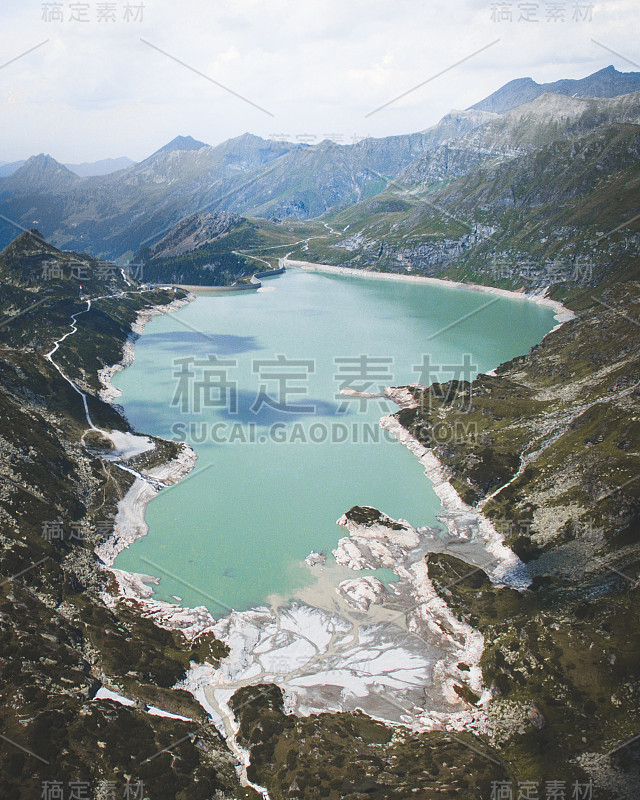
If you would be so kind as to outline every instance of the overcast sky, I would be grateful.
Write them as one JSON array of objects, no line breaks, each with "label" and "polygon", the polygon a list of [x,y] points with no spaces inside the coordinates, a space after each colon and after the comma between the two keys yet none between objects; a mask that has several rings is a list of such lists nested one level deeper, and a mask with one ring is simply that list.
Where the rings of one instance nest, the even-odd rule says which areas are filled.
[{"label": "overcast sky", "polygon": [[[346,143],[367,135],[380,136],[417,131],[430,126],[452,108],[465,109],[513,78],[529,76],[540,82],[583,77],[612,63],[620,71],[637,70],[629,61],[638,63],[638,0],[614,0],[604,3],[577,3],[573,0],[492,3],[481,0],[190,0],[145,0],[141,22],[138,0],[45,3],[34,0],[0,0],[0,99],[2,114],[0,161],[12,161],[45,151],[61,161],[74,162],[126,155],[139,161],[180,133],[214,144],[245,132],[311,142],[327,137]],[[372,114],[376,109],[424,82],[420,87]],[[614,55],[593,42],[593,38],[620,55]],[[62,21],[42,19],[62,12]],[[70,19],[71,15],[88,17],[87,23]],[[115,13],[115,21],[98,19]]]}]

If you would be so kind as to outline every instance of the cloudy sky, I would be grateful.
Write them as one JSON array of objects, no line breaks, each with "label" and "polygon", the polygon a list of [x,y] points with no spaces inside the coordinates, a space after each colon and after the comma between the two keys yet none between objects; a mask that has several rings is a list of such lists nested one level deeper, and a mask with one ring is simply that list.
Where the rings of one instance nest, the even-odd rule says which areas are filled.
[{"label": "cloudy sky", "polygon": [[327,137],[346,143],[367,135],[382,136],[425,129],[452,108],[466,108],[513,78],[529,76],[540,82],[582,77],[610,64],[622,71],[635,70],[640,58],[637,48],[638,0],[612,0],[605,3],[577,3],[573,0],[492,3],[481,0],[155,0],[145,0],[142,11],[137,0],[44,3],[34,0],[1,0],[0,21],[0,99],[2,118],[0,161],[12,161],[45,151],[61,161],[74,162],[126,155],[138,161],[180,133],[214,144],[245,132],[311,142]]}]

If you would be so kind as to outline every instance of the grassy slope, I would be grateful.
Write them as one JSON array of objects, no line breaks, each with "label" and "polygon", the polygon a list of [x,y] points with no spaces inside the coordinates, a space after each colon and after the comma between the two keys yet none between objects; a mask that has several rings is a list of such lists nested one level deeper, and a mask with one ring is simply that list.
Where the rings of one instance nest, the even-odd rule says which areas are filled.
[{"label": "grassy slope", "polygon": [[531,532],[509,540],[523,556],[541,552],[576,537],[579,531],[593,531],[594,547],[603,547],[637,521],[640,487],[635,480],[640,454],[640,418],[638,410],[640,371],[640,334],[637,321],[640,304],[637,282],[629,282],[605,293],[603,301],[549,336],[526,356],[501,365],[496,376],[481,375],[470,385],[414,391],[419,408],[402,410],[398,415],[401,422],[438,455],[451,471],[453,483],[466,501],[474,505],[513,478],[524,456],[538,454],[515,481],[486,504],[485,511],[493,520],[531,526]]},{"label": "grassy slope", "polygon": [[466,734],[452,736],[442,733],[414,734],[403,729],[392,730],[362,714],[326,714],[300,718],[283,714],[281,689],[271,686],[257,686],[240,690],[234,695],[232,703],[241,722],[240,735],[243,744],[251,750],[250,776],[267,787],[273,800],[289,798],[348,800],[373,797],[383,800],[398,800],[414,796],[426,798],[448,796],[468,800],[491,797],[491,782],[508,779],[508,773],[499,763],[496,755],[490,747]]}]

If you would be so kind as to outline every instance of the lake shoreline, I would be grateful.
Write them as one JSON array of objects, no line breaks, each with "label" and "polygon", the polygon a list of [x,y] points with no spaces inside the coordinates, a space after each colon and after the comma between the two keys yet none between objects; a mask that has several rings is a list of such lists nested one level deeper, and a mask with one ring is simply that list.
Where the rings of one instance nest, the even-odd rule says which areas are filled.
[{"label": "lake shoreline", "polygon": [[437,286],[446,288],[463,289],[514,299],[526,300],[553,309],[557,324],[550,333],[556,330],[564,323],[575,318],[576,314],[559,301],[555,301],[546,296],[547,289],[542,293],[533,293],[529,294],[523,291],[510,290],[478,284],[424,276],[416,276],[392,273],[374,272],[370,270],[350,268],[289,259],[285,257],[282,261],[284,266],[290,266],[299,268],[309,272],[317,272],[347,276],[352,276],[370,279],[395,281]]},{"label": "lake shoreline", "polygon": [[[159,492],[158,485],[171,486],[184,479],[196,467],[197,455],[189,445],[182,443],[180,453],[173,459],[140,472],[145,481],[137,477],[118,504],[113,530],[107,539],[94,549],[102,567],[113,575],[117,585],[117,593],[102,593],[102,600],[113,610],[121,599],[136,605],[143,614],[150,617],[161,627],[180,630],[189,641],[211,627],[216,621],[204,606],[188,610],[175,603],[153,599],[153,585],[157,585],[159,579],[153,576],[129,572],[112,567],[117,556],[137,540],[147,535],[148,529],[145,519],[146,508]],[[195,300],[196,296],[190,293],[186,298],[177,298],[169,303],[140,310],[123,347],[121,359],[114,364],[100,369],[98,375],[102,388],[99,395],[103,401],[113,404],[115,399],[121,396],[121,391],[111,384],[113,376],[131,365],[135,359],[135,344],[150,320],[156,316],[176,311]]]},{"label": "lake shoreline", "polygon": [[121,391],[112,385],[112,378],[119,372],[124,370],[135,361],[135,343],[148,323],[153,317],[167,313],[171,313],[178,310],[196,299],[194,295],[190,293],[184,298],[177,298],[164,305],[141,309],[138,313],[136,319],[131,325],[131,330],[124,344],[121,359],[111,365],[106,366],[98,371],[98,378],[102,388],[98,391],[100,399],[110,404],[117,398],[121,396]]},{"label": "lake shoreline", "polygon": [[[215,618],[205,606],[190,608],[154,598],[154,588],[160,578],[113,568],[117,555],[149,531],[144,518],[147,505],[158,493],[158,489],[138,477],[120,503],[113,535],[95,551],[116,580],[117,592],[103,595],[104,602],[115,608],[120,599],[128,602],[163,628],[180,630],[189,641],[209,630],[231,647],[231,652],[218,669],[195,667],[188,672],[182,687],[192,693],[211,716],[214,693],[218,710],[226,706],[226,694],[241,677],[262,629],[271,625],[274,636],[285,636],[279,621],[286,614],[294,626],[314,620],[312,627],[328,630],[331,621],[323,610],[294,599],[277,609],[275,624],[269,608],[264,606],[239,612],[229,608],[223,617]],[[455,664],[466,658],[472,668],[476,692],[480,689],[479,661],[483,649],[470,630],[464,633],[468,646],[462,654],[444,630],[454,625],[453,614],[443,601],[438,601],[428,576],[427,565],[421,561],[409,569],[400,558],[395,571],[404,586],[405,601],[425,609],[421,625],[438,637],[440,656],[431,673],[446,695],[446,707],[439,702],[395,722],[372,704],[379,703],[368,694],[362,704],[373,717],[388,724],[403,724],[418,730],[448,729],[477,731],[486,725],[483,706],[488,699],[486,692],[477,706],[464,704],[453,690],[453,682],[462,680],[454,671]],[[463,536],[468,529],[460,518],[470,513],[445,477],[443,467],[432,453],[416,451],[420,446],[392,416],[379,421],[386,428],[419,459],[442,504],[442,511],[453,538]],[[436,279],[359,272],[321,265],[309,265],[309,269],[337,274],[425,283],[454,288],[466,288],[535,302],[553,308],[560,325],[575,315],[561,304],[547,298]],[[329,699],[331,684],[321,671],[317,683],[283,686],[288,710],[302,715],[339,710],[352,711],[352,701],[334,708]],[[111,402],[121,394],[110,382],[114,374],[133,363],[135,342],[152,316],[176,310],[197,298],[192,294],[187,298],[139,312],[119,363],[101,370],[102,397]],[[498,566],[492,573],[492,580],[518,586],[519,560],[504,544],[487,519],[481,525],[482,538]],[[140,474],[165,483],[178,483],[194,469],[197,456],[186,443],[178,458]],[[400,408],[411,403],[410,395],[398,389],[389,389],[387,394]],[[371,600],[372,619],[384,612],[383,597]],[[314,704],[314,686],[329,693],[322,708]],[[222,725],[226,713],[216,721],[221,732],[228,726]],[[264,676],[278,684],[277,673]],[[351,616],[340,615],[332,619],[343,622]],[[453,517],[459,518],[457,524],[448,525]],[[354,575],[354,583],[365,580]],[[355,627],[372,624],[361,621]]]}]

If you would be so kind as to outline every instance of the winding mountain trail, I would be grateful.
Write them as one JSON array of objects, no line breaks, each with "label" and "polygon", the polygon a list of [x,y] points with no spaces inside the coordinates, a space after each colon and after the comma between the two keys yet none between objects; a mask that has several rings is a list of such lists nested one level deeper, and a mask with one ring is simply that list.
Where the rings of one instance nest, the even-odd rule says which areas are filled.
[{"label": "winding mountain trail", "polygon": [[[260,253],[266,250],[271,250],[280,249],[284,247],[296,247],[303,244],[303,249],[308,249],[309,242],[313,239],[328,238],[332,236],[341,236],[340,232],[335,230],[325,222],[323,222],[324,227],[330,232],[327,234],[322,234],[305,238],[291,244],[277,245],[261,248],[257,248]],[[233,250],[232,253],[240,257],[254,259],[266,265],[269,271],[277,271],[281,269],[285,269],[285,263],[293,251],[288,252],[284,257],[278,257],[278,267],[274,268],[270,262],[263,258],[252,254],[250,250],[239,251]],[[251,280],[255,283],[259,283],[258,276],[254,275]]]},{"label": "winding mountain trail", "polygon": [[269,270],[273,269],[270,263],[266,260],[257,256],[255,256],[247,252],[233,250],[232,253],[241,257],[251,258],[260,262],[267,265]]},{"label": "winding mountain trail", "polygon": [[45,354],[45,358],[50,362],[60,375],[73,389],[81,397],[86,420],[90,430],[98,433],[113,443],[114,449],[113,454],[104,454],[100,457],[112,463],[120,469],[147,483],[157,491],[169,485],[157,479],[146,477],[136,470],[120,462],[133,456],[152,449],[153,445],[147,437],[122,432],[106,431],[97,427],[92,420],[88,405],[87,394],[80,389],[73,380],[67,376],[53,357],[64,341],[78,332],[78,317],[89,312],[92,308],[92,303],[102,299],[111,299],[119,297],[124,297],[128,294],[142,294],[151,290],[140,290],[133,292],[119,292],[86,299],[87,308],[70,315],[72,320],[69,331],[55,341],[52,350]]},{"label": "winding mountain trail", "polygon": [[53,356],[58,350],[61,343],[71,336],[77,333],[77,317],[90,311],[92,306],[92,302],[89,298],[87,301],[87,308],[71,315],[72,322],[70,331],[54,342],[54,347],[49,353],[45,354],[45,358],[52,364],[61,376],[82,398],[86,419],[88,424],[92,430],[96,431],[98,430],[91,419],[88,407],[86,394],[79,389],[71,379],[66,376],[58,364],[53,360]]},{"label": "winding mountain trail", "polygon": [[[287,247],[296,247],[303,244],[303,249],[307,249],[310,241],[316,239],[330,238],[332,236],[340,236],[341,232],[337,231],[325,222],[322,222],[323,226],[329,231],[327,234],[319,234],[314,236],[310,236],[292,243],[288,243],[255,248],[251,248],[241,251],[232,251],[234,254],[245,257],[255,258],[260,261],[269,265],[270,269],[274,268],[266,260],[252,255],[251,253],[253,249],[259,252],[263,252],[267,250],[278,250]],[[292,250],[285,256],[278,259],[281,267],[283,261],[290,257]]]}]

